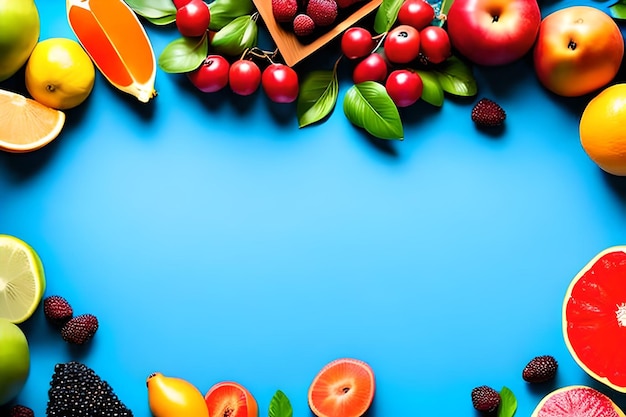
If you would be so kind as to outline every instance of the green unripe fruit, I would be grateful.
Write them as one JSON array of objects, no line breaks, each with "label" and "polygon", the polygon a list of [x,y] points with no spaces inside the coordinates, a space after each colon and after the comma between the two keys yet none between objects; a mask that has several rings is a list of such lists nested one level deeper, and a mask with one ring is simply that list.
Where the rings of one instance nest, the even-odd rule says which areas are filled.
[{"label": "green unripe fruit", "polygon": [[0,318],[0,406],[9,402],[17,396],[24,386],[28,377],[30,369],[30,356],[28,343],[26,337],[20,328],[6,319]]},{"label": "green unripe fruit", "polygon": [[0,82],[5,80],[13,75],[25,64],[29,57],[39,38],[40,32],[40,24],[39,13],[33,0],[0,0]]}]

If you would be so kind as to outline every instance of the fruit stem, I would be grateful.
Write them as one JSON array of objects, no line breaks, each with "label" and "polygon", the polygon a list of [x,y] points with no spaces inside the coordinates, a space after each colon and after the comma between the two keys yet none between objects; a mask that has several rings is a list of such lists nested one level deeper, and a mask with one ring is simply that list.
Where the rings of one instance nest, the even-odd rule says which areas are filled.
[{"label": "fruit stem", "polygon": [[373,37],[371,38],[376,41],[376,44],[371,53],[373,53],[380,48],[386,37],[387,33],[388,32],[384,32],[380,34]]}]

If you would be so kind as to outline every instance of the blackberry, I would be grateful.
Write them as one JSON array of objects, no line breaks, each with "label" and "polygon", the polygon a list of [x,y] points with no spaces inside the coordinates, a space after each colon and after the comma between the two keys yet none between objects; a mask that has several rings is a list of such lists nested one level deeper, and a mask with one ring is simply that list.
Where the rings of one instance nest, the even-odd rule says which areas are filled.
[{"label": "blackberry", "polygon": [[56,365],[51,379],[46,412],[47,417],[133,417],[132,411],[125,406],[118,398],[111,386],[86,365],[75,361],[60,363]]},{"label": "blackberry", "polygon": [[532,383],[539,383],[548,381],[554,378],[557,372],[558,364],[555,358],[550,355],[542,355],[534,358],[526,365],[522,372],[522,378],[526,381]]},{"label": "blackberry", "polygon": [[482,411],[490,413],[496,410],[501,402],[501,398],[499,393],[494,389],[486,385],[482,385],[474,388],[471,393],[471,398],[473,405],[476,410]]},{"label": "blackberry", "polygon": [[98,318],[91,314],[81,314],[83,315],[76,316],[71,319],[62,327],[61,332],[62,338],[69,343],[81,345],[90,340],[95,334],[99,326]]}]

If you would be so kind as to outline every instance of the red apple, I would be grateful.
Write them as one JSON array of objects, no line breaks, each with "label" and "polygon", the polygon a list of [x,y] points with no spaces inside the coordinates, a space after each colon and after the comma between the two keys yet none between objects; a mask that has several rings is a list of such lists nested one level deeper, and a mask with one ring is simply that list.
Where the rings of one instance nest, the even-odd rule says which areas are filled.
[{"label": "red apple", "polygon": [[447,17],[448,33],[453,47],[468,59],[476,64],[490,66],[509,64],[521,58],[530,51],[535,41],[541,21],[541,15],[537,0],[455,0],[450,9]]},{"label": "red apple", "polygon": [[572,6],[555,11],[543,19],[533,54],[535,71],[541,83],[549,90],[558,95],[569,97],[580,96],[594,91],[606,85],[613,80],[620,68],[624,54],[624,41],[618,26],[608,14],[596,8],[587,6]]}]

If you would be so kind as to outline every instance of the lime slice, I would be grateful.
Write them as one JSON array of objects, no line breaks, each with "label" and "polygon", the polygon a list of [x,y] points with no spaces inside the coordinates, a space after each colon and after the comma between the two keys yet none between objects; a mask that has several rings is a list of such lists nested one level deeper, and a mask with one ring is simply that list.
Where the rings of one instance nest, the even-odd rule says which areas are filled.
[{"label": "lime slice", "polygon": [[42,299],[45,288],[45,279],[42,262],[34,249],[23,241],[15,237],[7,235],[0,235],[0,317],[5,318],[14,323],[21,323],[31,317]]}]

